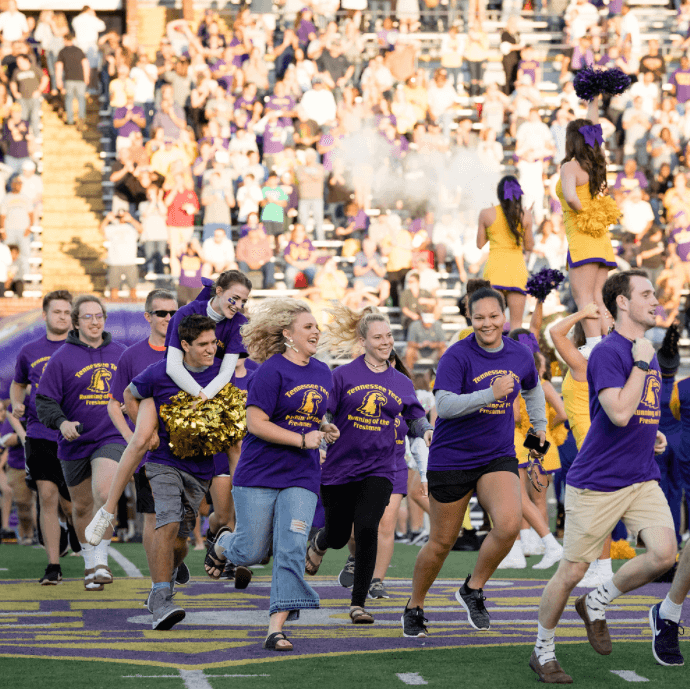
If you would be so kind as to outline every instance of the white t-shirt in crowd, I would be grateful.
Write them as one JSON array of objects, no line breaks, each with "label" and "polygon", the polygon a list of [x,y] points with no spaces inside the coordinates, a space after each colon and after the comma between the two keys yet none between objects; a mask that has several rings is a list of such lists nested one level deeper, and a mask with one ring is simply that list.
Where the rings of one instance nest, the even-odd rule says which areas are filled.
[{"label": "white t-shirt in crowd", "polygon": [[131,69],[130,73],[130,77],[135,83],[134,99],[135,103],[139,103],[154,102],[155,85],[158,77],[155,65],[149,64],[143,67],[137,66]]},{"label": "white t-shirt in crowd", "polygon": [[22,40],[23,35],[29,32],[29,28],[26,17],[22,12],[13,12],[5,11],[0,14],[0,30],[4,42],[12,42]]},{"label": "white t-shirt in crowd", "polygon": [[135,228],[129,223],[125,223],[113,222],[105,228],[105,235],[109,243],[107,262],[108,266],[130,266],[136,264],[137,252],[137,247],[139,234]]},{"label": "white t-shirt in crowd", "polygon": [[98,41],[99,34],[107,29],[104,22],[96,16],[83,12],[72,20],[72,25],[75,36],[75,44],[83,50],[88,47],[96,45]]},{"label": "white t-shirt in crowd", "polygon": [[646,200],[641,200],[636,202],[630,199],[628,199],[622,203],[622,224],[626,230],[638,236],[644,231],[649,223],[654,221],[654,214],[651,205]]},{"label": "white t-shirt in crowd", "polygon": [[203,242],[202,249],[202,254],[205,261],[215,266],[223,266],[235,261],[235,253],[232,241],[226,237],[219,243],[215,241],[215,237],[209,237]]}]

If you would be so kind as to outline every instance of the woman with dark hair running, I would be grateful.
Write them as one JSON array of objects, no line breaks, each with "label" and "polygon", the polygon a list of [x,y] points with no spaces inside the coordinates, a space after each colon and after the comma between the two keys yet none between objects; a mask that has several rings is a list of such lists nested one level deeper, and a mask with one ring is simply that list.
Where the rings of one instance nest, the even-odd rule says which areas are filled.
[{"label": "woman with dark hair running", "polygon": [[510,330],[521,327],[523,318],[526,300],[525,288],[528,276],[524,253],[532,250],[534,243],[532,232],[532,216],[530,211],[522,208],[522,189],[514,176],[508,175],[500,179],[497,190],[500,205],[480,211],[478,223],[477,247],[482,250],[488,240],[490,247],[489,256],[485,265],[483,277],[490,282],[493,288],[504,292],[510,314]]},{"label": "woman with dark hair running", "polygon": [[432,439],[432,429],[418,400],[411,380],[391,366],[390,357],[394,342],[388,318],[372,306],[356,313],[341,304],[336,304],[329,310],[333,318],[325,339],[333,354],[351,356],[356,346],[365,352],[351,362],[336,369],[333,375],[333,392],[329,400],[328,410],[342,437],[329,449],[322,468],[321,495],[325,512],[325,526],[311,540],[307,551],[306,570],[309,575],[316,575],[327,548],[341,549],[349,542],[354,525],[355,547],[354,578],[349,615],[354,624],[372,624],[374,617],[364,609],[376,564],[379,524],[391,497],[396,470],[395,461],[395,420],[399,415],[408,423],[412,437],[424,437],[428,446]]},{"label": "woman with dark hair running", "polygon": [[473,293],[468,304],[474,333],[451,346],[440,360],[434,390],[438,415],[434,437],[430,450],[427,472],[430,508],[430,538],[419,554],[415,564],[411,596],[401,620],[405,637],[423,637],[427,635],[423,606],[427,594],[457,538],[471,496],[476,491],[480,502],[492,519],[493,528],[482,543],[474,570],[456,593],[456,599],[465,610],[472,627],[479,630],[490,629],[490,616],[484,604],[483,587],[511,548],[519,532],[522,518],[520,484],[514,439],[513,400],[522,391],[529,417],[542,445],[545,439],[546,422],[544,393],[540,383],[532,354],[524,345],[503,336],[505,302],[500,292],[485,287]]},{"label": "woman with dark hair running", "polygon": [[556,186],[556,193],[562,205],[569,250],[567,260],[573,297],[580,311],[589,303],[596,302],[602,317],[598,320],[589,318],[582,321],[586,337],[586,344],[580,351],[587,359],[592,349],[607,332],[607,325],[603,319],[604,309],[602,297],[602,288],[610,270],[617,266],[608,230],[609,225],[615,222],[620,214],[614,200],[607,196],[606,165],[602,132],[599,122],[599,95],[588,106],[587,119],[576,119],[567,125],[566,132],[565,157],[561,166],[560,179]]}]

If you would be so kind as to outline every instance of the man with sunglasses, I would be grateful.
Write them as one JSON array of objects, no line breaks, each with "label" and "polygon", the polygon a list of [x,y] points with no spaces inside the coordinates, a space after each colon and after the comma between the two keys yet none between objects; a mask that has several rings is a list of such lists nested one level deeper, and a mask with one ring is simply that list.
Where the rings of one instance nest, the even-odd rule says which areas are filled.
[{"label": "man with sunglasses", "polygon": [[[135,378],[149,366],[165,358],[165,339],[170,321],[177,311],[177,302],[174,293],[161,289],[154,289],[146,297],[144,316],[151,327],[148,337],[133,345],[124,351],[118,363],[118,367],[113,379],[108,406],[108,413],[115,427],[127,443],[131,440],[136,422],[137,406],[127,408],[127,419],[123,413],[122,406],[126,403],[124,391]],[[143,545],[150,564],[151,560],[150,548],[155,527],[155,507],[150,485],[144,471],[141,471],[144,461],[134,475],[136,491],[136,510],[144,516]],[[184,572],[178,572],[177,583],[187,583],[189,576],[188,570],[184,564],[180,568]]]},{"label": "man with sunglasses", "polygon": [[99,546],[95,548],[87,544],[84,532],[86,526],[107,497],[108,490],[125,446],[122,436],[113,425],[107,413],[109,395],[120,357],[125,348],[122,344],[113,341],[110,333],[103,331],[107,315],[104,305],[95,295],[82,295],[75,300],[71,312],[72,330],[68,333],[65,344],[53,354],[44,371],[39,383],[36,398],[37,417],[47,428],[59,430],[58,455],[72,503],[73,523],[80,542],[85,563],[84,585],[87,591],[99,591],[114,580],[108,565],[108,549],[112,532],[111,528]]}]

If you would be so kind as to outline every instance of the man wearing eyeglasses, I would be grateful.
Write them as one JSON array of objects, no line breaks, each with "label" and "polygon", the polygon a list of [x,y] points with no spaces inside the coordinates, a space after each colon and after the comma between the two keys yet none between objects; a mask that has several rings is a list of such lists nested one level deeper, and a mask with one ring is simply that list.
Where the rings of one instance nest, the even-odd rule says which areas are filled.
[{"label": "man wearing eyeglasses", "polygon": [[[177,300],[172,292],[160,289],[150,291],[146,298],[144,315],[150,326],[150,332],[148,337],[126,349],[120,358],[110,391],[110,400],[108,404],[108,413],[115,427],[127,444],[131,440],[134,430],[138,408],[138,403],[127,408],[127,419],[123,413],[122,406],[126,403],[124,391],[136,376],[142,372],[150,365],[159,361],[165,357],[165,339],[170,320],[177,310]],[[155,510],[152,492],[145,472],[140,470],[145,462],[141,463],[134,475],[136,491],[136,511],[144,515],[143,544],[149,564],[151,560],[149,550],[155,525]],[[179,581],[179,576],[177,583],[186,583],[189,575],[185,565],[185,581]]]},{"label": "man wearing eyeglasses", "polygon": [[72,502],[73,523],[80,542],[85,563],[84,585],[87,591],[99,591],[114,579],[108,565],[108,549],[112,532],[111,528],[99,546],[95,548],[87,544],[84,531],[92,517],[105,500],[125,445],[124,439],[112,423],[107,412],[109,397],[118,362],[125,348],[122,344],[113,341],[110,333],[104,331],[107,314],[104,306],[95,295],[82,295],[75,300],[71,313],[72,327],[63,346],[53,354],[42,375],[36,397],[36,407],[39,420],[48,428],[58,430],[58,456]]}]

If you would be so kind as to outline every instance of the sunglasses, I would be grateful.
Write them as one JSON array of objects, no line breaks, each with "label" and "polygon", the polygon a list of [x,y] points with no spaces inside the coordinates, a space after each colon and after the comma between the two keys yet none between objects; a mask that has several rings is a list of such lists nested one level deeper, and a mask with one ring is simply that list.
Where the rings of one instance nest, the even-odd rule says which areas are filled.
[{"label": "sunglasses", "polygon": [[177,313],[177,309],[173,310],[157,310],[149,312],[150,315],[154,315],[160,318],[165,318],[168,314],[171,318]]}]

